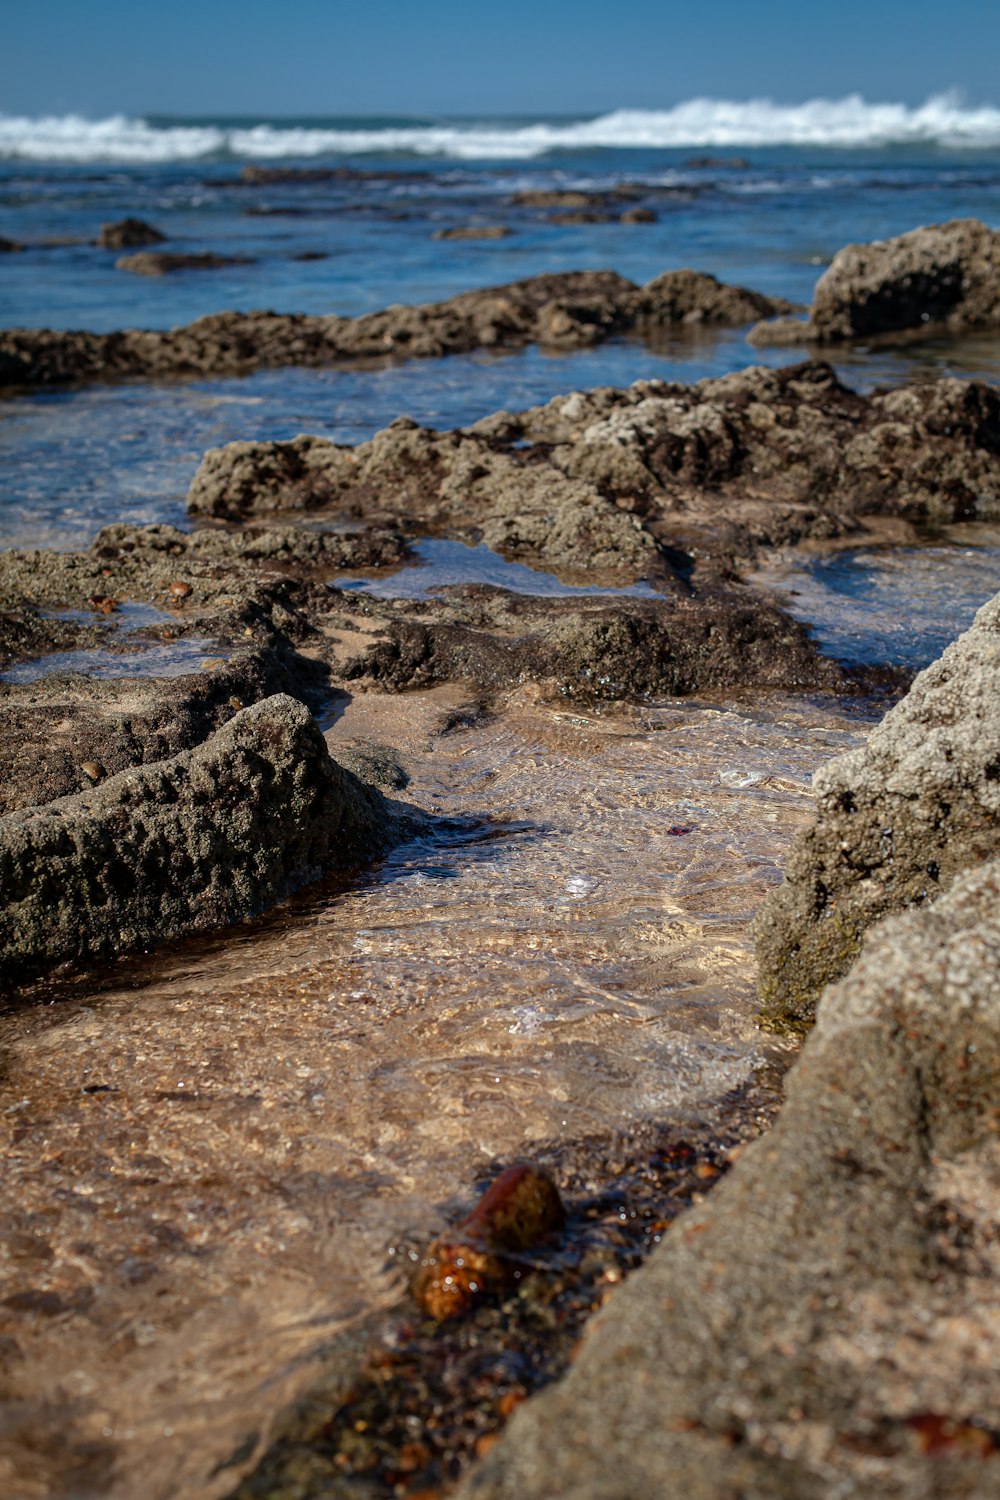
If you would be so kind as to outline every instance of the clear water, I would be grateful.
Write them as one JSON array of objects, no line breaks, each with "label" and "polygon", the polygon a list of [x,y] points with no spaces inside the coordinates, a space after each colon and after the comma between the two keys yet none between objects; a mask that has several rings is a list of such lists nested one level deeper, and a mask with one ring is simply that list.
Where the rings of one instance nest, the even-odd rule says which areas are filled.
[{"label": "clear water", "polygon": [[[0,1294],[54,1293],[65,1306],[57,1318],[0,1310],[0,1330],[18,1341],[19,1422],[3,1443],[19,1477],[31,1470],[40,1494],[75,1494],[68,1468],[80,1443],[107,1448],[114,1469],[101,1494],[201,1497],[227,1494],[236,1475],[212,1471],[313,1378],[327,1338],[399,1291],[386,1251],[401,1234],[432,1235],[443,1203],[463,1192],[484,1160],[530,1153],[534,1141],[606,1134],[633,1119],[693,1110],[711,1119],[712,1101],[745,1078],[761,1056],[748,925],[765,892],[778,880],[790,836],[808,815],[811,772],[828,756],[859,744],[867,726],[835,705],[779,699],[756,705],[673,703],[594,718],[535,704],[528,690],[499,721],[442,734],[440,724],[462,701],[452,691],[353,701],[330,736],[334,746],[355,736],[403,746],[414,800],[463,824],[399,849],[372,878],[324,891],[208,942],[177,947],[79,982],[0,1022],[5,1067],[0,1116],[6,1163],[0,1201],[11,1256],[0,1265]],[[33,1453],[30,1435],[56,1422],[62,1441]]]},{"label": "clear water", "polygon": [[928,666],[970,624],[977,610],[1000,590],[1000,532],[984,525],[954,528],[962,540],[941,545],[846,549],[813,559],[778,562],[758,572],[753,581],[776,589],[791,614],[813,627],[813,634],[825,653],[851,664],[887,664],[917,669]]},{"label": "clear water", "polygon": [[108,640],[108,646],[56,652],[18,664],[0,672],[0,680],[16,684],[31,683],[52,675],[70,673],[106,680],[138,678],[171,678],[214,667],[232,653],[208,637],[184,636],[153,642],[146,638],[139,641],[130,640],[138,631],[163,630],[176,624],[170,615],[147,604],[124,601],[107,617],[86,610],[63,610],[52,616],[101,627]]},{"label": "clear water", "polygon": [[332,580],[338,588],[367,592],[383,598],[427,599],[448,587],[466,584],[487,584],[516,593],[546,597],[613,595],[656,598],[661,595],[644,582],[622,587],[580,586],[564,583],[552,573],[508,561],[485,545],[472,546],[446,539],[428,539],[412,545],[415,562],[389,574],[361,578],[337,577]]}]

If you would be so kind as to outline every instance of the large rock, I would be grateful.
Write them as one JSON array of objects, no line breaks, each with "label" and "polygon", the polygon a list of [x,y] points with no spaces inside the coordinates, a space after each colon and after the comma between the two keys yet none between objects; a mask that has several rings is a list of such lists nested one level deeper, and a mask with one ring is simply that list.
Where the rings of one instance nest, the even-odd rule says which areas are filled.
[{"label": "large rock", "polygon": [[[351,448],[303,435],[289,442],[235,443],[207,452],[189,490],[190,511],[235,520],[279,510],[334,510],[368,519],[405,516],[438,532],[450,525],[493,529],[491,544],[517,556],[518,540],[542,527],[542,542],[522,549],[557,564],[553,517],[575,505],[588,512],[576,558],[594,556],[594,536],[600,532],[605,565],[640,571],[652,558],[651,528],[687,529],[703,549],[706,535],[742,521],[766,544],[842,531],[851,517],[873,511],[932,521],[1000,517],[1000,395],[982,383],[944,380],[865,397],[843,386],[827,364],[812,362],[777,370],[757,368],[687,386],[654,381],[570,394],[520,414],[499,413],[468,429],[439,433],[401,417],[367,443]],[[648,294],[676,320],[693,316],[693,285],[680,273],[651,282]]]},{"label": "large rock", "polygon": [[[639,332],[651,337],[674,317],[671,302],[656,287],[642,288],[611,271],[583,271],[541,275],[507,285],[462,293],[443,302],[419,306],[398,306],[352,318],[262,312],[223,312],[168,331],[127,330],[104,334],[78,331],[12,329],[0,333],[0,385],[46,385],[119,376],[154,377],[247,373],[260,367],[319,366],[384,357],[435,357],[493,347],[516,348],[535,343],[558,349],[584,348],[615,335]],[[700,287],[684,294],[681,317],[690,322],[699,294],[705,298],[705,322],[745,321],[790,310],[789,302],[735,289],[727,312],[726,290],[711,278],[680,271],[680,278],[696,277]],[[145,257],[128,269],[164,268],[163,256]]]},{"label": "large rock", "polygon": [[974,218],[926,226],[885,241],[849,245],[839,251],[818,283],[810,316],[806,323],[779,318],[775,324],[764,323],[751,331],[750,341],[758,344],[827,343],[892,334],[947,330],[953,332],[1000,327],[1000,234]]},{"label": "large rock", "polygon": [[278,694],[240,713],[201,746],[161,762],[125,770],[92,790],[0,818],[0,946],[5,984],[18,982],[64,961],[86,960],[147,948],[177,934],[213,928],[244,919],[331,866],[358,865],[386,846],[393,825],[381,797],[331,760],[320,731],[303,704]]},{"label": "large rock", "polygon": [[1000,1487],[1000,1151],[996,1124],[1000,1047],[1000,863],[968,874],[932,906],[887,921],[871,934],[850,978],[826,992],[815,1029],[789,1079],[787,1105],[771,1133],[751,1146],[705,1205],[678,1218],[662,1246],[597,1315],[567,1378],[517,1411],[506,1434],[460,1490],[462,1500],[634,1500],[638,1495],[703,1500],[827,1500],[834,1495],[863,1500],[988,1500]]},{"label": "large rock", "polygon": [[916,680],[908,696],[889,713],[862,748],[835,759],[816,774],[817,819],[796,840],[787,865],[785,882],[766,901],[756,925],[761,994],[769,1023],[794,1030],[807,1027],[823,984],[844,974],[858,951],[865,928],[888,913],[933,900],[963,871],[1000,851],[1000,594],[980,610],[971,628]]}]

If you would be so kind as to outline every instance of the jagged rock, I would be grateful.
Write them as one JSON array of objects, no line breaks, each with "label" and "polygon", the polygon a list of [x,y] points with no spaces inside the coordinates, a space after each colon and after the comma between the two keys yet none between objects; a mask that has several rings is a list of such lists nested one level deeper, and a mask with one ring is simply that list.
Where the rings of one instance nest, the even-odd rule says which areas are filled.
[{"label": "jagged rock", "polygon": [[826,1500],[835,1493],[863,1500],[986,1500],[995,1493],[1000,1462],[1000,1151],[996,1129],[996,1080],[1000,1070],[1000,862],[967,873],[933,906],[888,920],[871,932],[851,976],[825,993],[815,1028],[788,1080],[786,1106],[771,1132],[750,1145],[705,1205],[680,1216],[648,1263],[616,1291],[590,1326],[570,1372],[560,1383],[518,1408],[505,1434],[460,1489],[460,1500],[627,1500],[643,1494],[709,1500],[736,1495],[774,1500]]},{"label": "jagged rock", "polygon": [[[189,510],[232,520],[283,509],[322,509],[392,524],[404,513],[413,525],[462,537],[476,531],[507,556],[559,567],[617,569],[634,579],[651,566],[663,544],[717,548],[724,535],[740,550],[845,531],[865,512],[891,513],[917,521],[1000,517],[1000,396],[982,383],[946,380],[863,398],[840,383],[828,365],[810,363],[778,371],[755,369],[689,386],[651,382],[560,397],[524,414],[499,413],[466,430],[440,433],[401,419],[356,449],[304,435],[288,443],[238,443],[207,453],[189,492]],[[646,293],[655,317],[682,318],[711,305],[712,292],[693,287],[687,272],[653,281]]]},{"label": "jagged rock", "polygon": [[85,792],[0,818],[0,945],[4,954],[4,979],[9,985],[65,961],[80,961],[147,948],[177,934],[220,926],[249,917],[328,867],[359,864],[387,845],[391,823],[380,796],[330,760],[321,733],[305,706],[280,694],[243,711],[198,748],[157,763],[129,769]]},{"label": "jagged rock", "polygon": [[134,255],[126,256],[116,261],[116,269],[149,276],[159,276],[178,270],[225,268],[229,266],[254,264],[253,258],[244,256],[227,256],[211,253],[141,252]]},{"label": "jagged rock", "polygon": [[[463,293],[444,302],[420,306],[399,306],[353,318],[249,312],[223,312],[171,330],[127,330],[104,334],[77,331],[12,329],[0,332],[0,385],[44,385],[109,378],[241,374],[265,367],[318,366],[382,357],[436,357],[491,347],[516,348],[535,343],[566,349],[582,348],[618,334],[655,331],[669,316],[669,303],[613,272],[585,271],[543,275],[507,285]],[[740,291],[731,314],[741,320],[788,311],[790,304]],[[706,321],[723,323],[719,283],[704,277],[704,291],[711,309]],[[755,298],[748,311],[746,297]]]},{"label": "jagged rock", "polygon": [[127,217],[122,220],[102,225],[97,242],[100,247],[117,250],[134,248],[154,244],[163,243],[167,237],[152,225],[136,217]]},{"label": "jagged rock", "polygon": [[809,1025],[822,986],[845,972],[855,957],[866,929],[886,914],[934,900],[963,871],[1000,851],[1000,594],[978,612],[974,624],[929,668],[919,675],[906,698],[887,715],[862,748],[832,761],[816,774],[816,821],[797,837],[787,865],[785,883],[766,900],[756,925],[761,995],[769,1024],[799,1030]]},{"label": "jagged rock", "polygon": [[839,251],[817,285],[809,320],[797,323],[784,319],[756,326],[748,337],[755,344],[833,343],[851,339],[947,330],[952,333],[1000,326],[1000,234],[973,218],[922,227],[885,241],[848,245]]}]

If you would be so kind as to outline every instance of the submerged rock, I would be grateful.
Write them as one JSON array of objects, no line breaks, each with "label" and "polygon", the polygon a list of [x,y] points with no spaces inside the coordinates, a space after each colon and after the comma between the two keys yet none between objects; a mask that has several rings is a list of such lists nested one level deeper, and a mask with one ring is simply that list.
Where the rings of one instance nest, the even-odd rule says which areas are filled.
[{"label": "submerged rock", "polygon": [[885,914],[932,901],[963,871],[1000,852],[1000,594],[980,610],[971,628],[916,680],[907,697],[886,716],[862,748],[830,761],[815,777],[816,821],[797,837],[789,858],[784,884],[767,898],[756,925],[761,992],[766,1020],[781,1028],[801,1029],[809,1025],[821,988],[847,971],[859,949],[865,930]]},{"label": "submerged rock", "polygon": [[[46,385],[119,376],[157,378],[204,374],[240,374],[267,367],[327,365],[357,359],[393,357],[434,357],[492,347],[517,348],[533,343],[568,349],[586,347],[612,336],[639,333],[650,338],[670,315],[668,302],[612,272],[584,271],[543,275],[507,285],[463,293],[444,302],[420,306],[399,306],[354,318],[250,312],[222,312],[172,330],[127,330],[104,334],[76,331],[15,329],[0,332],[0,385]],[[789,310],[790,303],[740,291],[729,314],[740,322]],[[714,311],[705,321],[723,323],[718,283],[706,276],[704,290]]]},{"label": "submerged rock", "polygon": [[99,247],[118,250],[127,249],[165,242],[167,237],[152,225],[136,217],[127,217],[122,220],[102,225],[97,241]]},{"label": "submerged rock", "polygon": [[392,823],[379,794],[331,761],[320,731],[305,706],[281,694],[243,711],[197,749],[110,777],[89,791],[0,818],[0,935],[6,984],[22,980],[58,964],[145,949],[181,933],[204,930],[244,919],[330,867],[360,864],[387,846]]},{"label": "submerged rock", "polygon": [[436,240],[448,241],[455,240],[496,240],[508,237],[514,232],[508,227],[501,225],[493,225],[479,226],[457,226],[438,230],[433,233],[432,238]]},{"label": "submerged rock", "polygon": [[179,270],[197,270],[225,268],[229,266],[255,264],[253,258],[244,256],[227,256],[213,253],[140,252],[134,255],[122,257],[116,263],[116,269],[149,276],[158,276]]},{"label": "submerged rock", "polygon": [[849,245],[839,251],[817,285],[809,320],[800,323],[781,318],[775,324],[763,323],[750,332],[751,343],[833,343],[851,339],[946,330],[951,333],[1000,327],[1000,234],[973,218],[922,227],[885,241]]},{"label": "submerged rock", "polygon": [[805,1500],[846,1493],[864,1500],[924,1496],[942,1500],[983,1500],[995,1493],[1000,1453],[1000,1282],[996,1243],[1000,1174],[996,1126],[996,1079],[1000,1071],[1000,862],[964,875],[936,904],[884,922],[871,933],[851,976],[825,993],[815,1029],[788,1080],[786,1105],[771,1133],[749,1147],[705,1205],[680,1216],[659,1248],[592,1321],[574,1365],[561,1383],[518,1408],[506,1433],[460,1490],[461,1500],[614,1500],[667,1493],[708,1500],[731,1494]]}]

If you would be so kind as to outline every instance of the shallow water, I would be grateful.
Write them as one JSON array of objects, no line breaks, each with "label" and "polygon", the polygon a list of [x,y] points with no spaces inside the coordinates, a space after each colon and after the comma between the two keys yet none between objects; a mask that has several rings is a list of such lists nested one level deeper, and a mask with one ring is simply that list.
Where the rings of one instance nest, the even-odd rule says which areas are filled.
[{"label": "shallow water", "polygon": [[972,621],[977,610],[1000,590],[1000,531],[994,526],[971,524],[949,528],[950,542],[921,546],[842,548],[818,556],[776,559],[753,575],[752,582],[775,590],[790,613],[812,627],[812,632],[824,653],[850,664],[901,666],[916,669],[928,666]]},{"label": "shallow water", "polygon": [[333,581],[339,589],[363,591],[384,598],[428,599],[448,587],[470,584],[486,584],[515,593],[541,597],[614,596],[661,598],[651,586],[642,582],[622,587],[581,586],[564,583],[552,573],[508,561],[483,544],[473,546],[446,539],[429,539],[412,545],[410,549],[416,561],[390,573],[367,577],[336,577]]},{"label": "shallow water", "polygon": [[113,1496],[224,1495],[238,1471],[211,1472],[252,1433],[260,1447],[269,1417],[314,1375],[313,1359],[333,1331],[396,1293],[386,1252],[401,1234],[430,1235],[444,1202],[466,1190],[484,1160],[686,1109],[711,1117],[712,1101],[747,1077],[760,1058],[747,924],[781,868],[790,835],[807,814],[811,773],[826,757],[860,743],[866,722],[836,703],[775,699],[756,706],[673,703],[591,717],[537,704],[527,690],[509,714],[490,724],[440,732],[441,717],[457,707],[454,692],[352,702],[329,736],[334,745],[357,735],[403,745],[417,802],[461,823],[401,848],[370,876],[291,903],[258,923],[66,985],[0,1023],[5,1069],[0,1115],[9,1160],[2,1190],[9,1257],[3,1265],[4,1334],[15,1341],[24,1427],[60,1425],[65,1445],[45,1459],[9,1433],[4,1448],[26,1493],[70,1494],[86,1461],[102,1467],[99,1491]]}]

